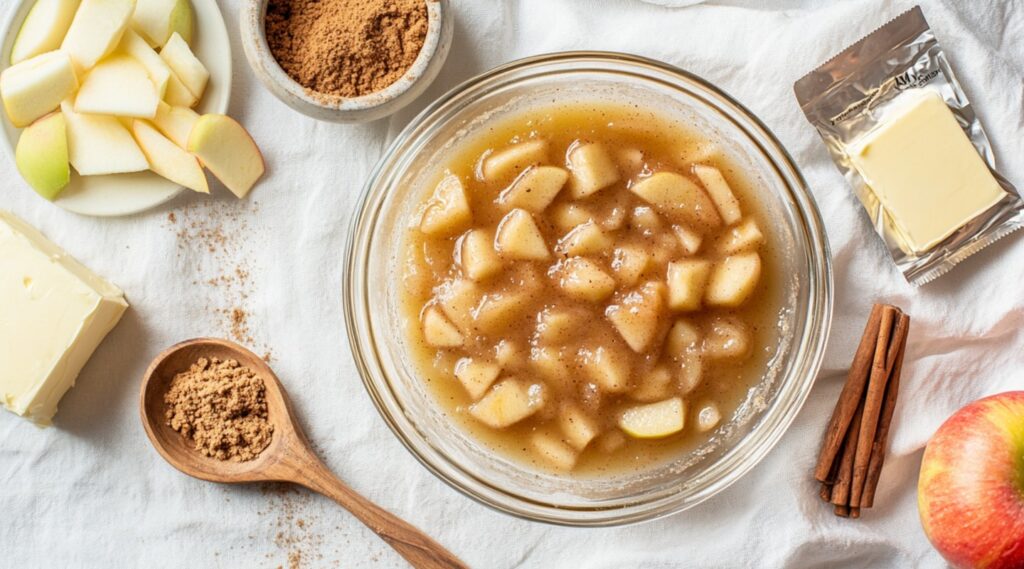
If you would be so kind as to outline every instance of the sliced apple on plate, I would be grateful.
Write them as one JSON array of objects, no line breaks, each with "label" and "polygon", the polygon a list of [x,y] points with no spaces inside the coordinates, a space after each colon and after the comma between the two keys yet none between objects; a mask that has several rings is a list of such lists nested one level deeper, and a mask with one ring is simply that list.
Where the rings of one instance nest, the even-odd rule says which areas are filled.
[{"label": "sliced apple on plate", "polygon": [[156,115],[159,98],[156,87],[150,79],[145,67],[134,58],[124,55],[114,55],[104,60],[96,66],[86,75],[75,99],[75,111],[79,113],[110,115],[135,118],[152,118]]},{"label": "sliced apple on plate", "polygon": [[199,161],[196,157],[177,146],[150,124],[142,120],[136,119],[132,124],[132,131],[136,141],[148,160],[152,171],[165,178],[199,193],[210,193],[205,174]]},{"label": "sliced apple on plate", "polygon": [[67,54],[61,51],[54,51],[28,59],[6,69],[0,75],[0,94],[7,114],[14,126],[21,128],[29,125],[39,118],[55,110],[61,103],[78,88],[78,81],[71,60]]},{"label": "sliced apple on plate", "polygon": [[61,45],[61,50],[69,54],[79,74],[89,70],[101,59],[112,52],[120,41],[136,5],[135,0],[82,0]]},{"label": "sliced apple on plate", "polygon": [[75,112],[69,100],[60,105],[67,123],[67,134],[70,162],[77,172],[82,176],[135,172],[149,170],[149,163],[129,131],[121,121],[111,116],[83,114]]},{"label": "sliced apple on plate", "polygon": [[187,42],[191,42],[193,30],[193,17],[192,8],[189,0],[137,0],[136,7],[131,19],[131,26],[152,46],[156,47],[163,46],[175,32]]},{"label": "sliced apple on plate", "polygon": [[160,51],[160,56],[184,85],[187,90],[198,99],[202,98],[211,74],[202,63],[194,54],[189,46],[179,33],[173,33]]},{"label": "sliced apple on plate", "polygon": [[196,155],[210,172],[239,198],[244,198],[265,172],[265,163],[259,149],[247,131],[235,120],[225,115],[208,114],[200,117],[192,129],[186,150]]},{"label": "sliced apple on plate", "polygon": [[172,73],[168,80],[164,96],[164,100],[168,105],[189,108],[194,107],[199,102],[200,98],[192,93],[177,76],[176,74]]},{"label": "sliced apple on plate", "polygon": [[618,423],[620,428],[629,435],[635,438],[661,438],[682,431],[685,423],[685,405],[681,398],[675,397],[660,402],[632,407],[623,412]]},{"label": "sliced apple on plate", "polygon": [[187,107],[173,107],[161,101],[158,105],[157,112],[152,122],[157,129],[181,148],[185,149],[188,145],[188,140],[193,128],[200,118],[199,114]]},{"label": "sliced apple on plate", "polygon": [[56,112],[39,119],[22,132],[17,145],[15,155],[15,162],[20,173],[33,189],[43,197],[49,200],[55,199],[70,181],[70,169],[65,118],[61,112]]},{"label": "sliced apple on plate", "polygon": [[79,6],[80,0],[37,0],[28,13],[17,35],[12,47],[10,63],[13,65],[37,55],[58,49],[69,28]]},{"label": "sliced apple on plate", "polygon": [[133,58],[144,67],[157,92],[158,98],[163,99],[173,72],[163,59],[149,45],[141,36],[133,30],[129,29],[124,32],[118,51]]}]

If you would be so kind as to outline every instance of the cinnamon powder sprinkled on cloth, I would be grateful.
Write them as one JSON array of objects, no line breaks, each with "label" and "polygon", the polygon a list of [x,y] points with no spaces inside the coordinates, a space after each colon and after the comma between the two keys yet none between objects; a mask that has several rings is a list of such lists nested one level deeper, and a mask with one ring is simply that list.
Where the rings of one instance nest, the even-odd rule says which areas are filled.
[{"label": "cinnamon powder sprinkled on cloth", "polygon": [[398,80],[412,65],[424,44],[428,26],[427,6],[424,0],[268,0],[265,27],[268,44],[273,55],[287,74],[310,91],[335,98],[357,97],[380,91]]},{"label": "cinnamon powder sprinkled on cloth", "polygon": [[269,423],[264,381],[250,369],[233,360],[226,360],[201,358],[187,370],[176,375],[164,397],[167,425],[191,441],[197,451],[206,456],[220,460],[242,462],[254,459],[270,444],[274,427]]}]

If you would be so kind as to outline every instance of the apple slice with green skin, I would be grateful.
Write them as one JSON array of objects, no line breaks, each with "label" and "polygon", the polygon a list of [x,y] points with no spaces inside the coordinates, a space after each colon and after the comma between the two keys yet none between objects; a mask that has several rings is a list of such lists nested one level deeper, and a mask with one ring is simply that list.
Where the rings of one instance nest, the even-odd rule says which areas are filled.
[{"label": "apple slice with green skin", "polygon": [[54,51],[31,58],[6,69],[0,75],[0,94],[7,114],[14,126],[21,128],[29,125],[39,118],[55,110],[65,98],[72,94],[78,87],[78,81],[70,57],[61,51]]},{"label": "apple slice with green skin", "polygon": [[129,131],[120,120],[111,116],[83,114],[74,112],[71,102],[67,100],[60,105],[67,124],[67,135],[70,163],[81,176],[135,172],[149,170],[149,163]]},{"label": "apple slice with green skin", "polygon": [[923,456],[918,485],[918,507],[924,532],[938,552],[954,567],[984,567],[988,569],[1012,569],[1024,567],[1024,429],[1024,391],[1011,391],[983,398],[959,410],[941,426],[928,443]]},{"label": "apple slice with green skin", "polygon": [[12,47],[11,56],[11,64],[13,65],[37,55],[58,49],[71,24],[81,0],[37,0],[27,15],[20,29]]},{"label": "apple slice with green skin", "polygon": [[80,113],[110,115],[134,118],[154,118],[160,100],[157,92],[157,88],[151,80],[144,66],[131,56],[117,54],[104,60],[93,68],[85,77],[75,99],[75,111]]},{"label": "apple slice with green skin", "polygon": [[18,142],[15,154],[15,162],[20,173],[33,189],[43,197],[49,200],[55,199],[70,181],[70,169],[65,119],[62,113],[56,112],[39,119],[22,132]]},{"label": "apple slice with green skin", "polygon": [[187,148],[188,140],[193,128],[201,116],[193,110],[186,107],[174,107],[162,102],[158,106],[157,112],[152,122],[163,134],[183,149]]},{"label": "apple slice with green skin", "polygon": [[166,93],[169,81],[173,72],[156,51],[152,49],[146,41],[133,30],[129,29],[124,32],[118,51],[133,58],[144,67],[157,92],[158,98],[163,99]]},{"label": "apple slice with green skin", "polygon": [[135,0],[82,0],[60,48],[70,56],[78,72],[82,73],[90,69],[101,59],[112,52],[119,43],[135,8]]},{"label": "apple slice with green skin", "polygon": [[208,194],[209,190],[205,174],[199,161],[195,156],[183,150],[161,134],[158,130],[146,121],[136,119],[132,124],[132,131],[136,141],[148,160],[152,171],[165,178],[197,192]]},{"label": "apple slice with green skin", "polygon": [[210,73],[202,63],[194,54],[185,40],[177,33],[173,33],[160,51],[160,56],[189,91],[198,99],[202,97],[210,77]]},{"label": "apple slice with green skin", "polygon": [[200,117],[192,129],[186,150],[196,155],[209,170],[233,193],[240,198],[244,198],[265,172],[265,165],[262,154],[250,135],[236,120],[224,115],[208,114]]},{"label": "apple slice with green skin", "polygon": [[659,402],[633,407],[623,412],[618,424],[623,431],[634,438],[660,438],[668,436],[683,430],[685,418],[685,406],[681,398],[675,397]]},{"label": "apple slice with green skin", "polygon": [[131,21],[131,26],[152,46],[156,47],[163,46],[173,33],[177,33],[187,42],[191,42],[193,30],[193,11],[189,0],[138,0]]}]

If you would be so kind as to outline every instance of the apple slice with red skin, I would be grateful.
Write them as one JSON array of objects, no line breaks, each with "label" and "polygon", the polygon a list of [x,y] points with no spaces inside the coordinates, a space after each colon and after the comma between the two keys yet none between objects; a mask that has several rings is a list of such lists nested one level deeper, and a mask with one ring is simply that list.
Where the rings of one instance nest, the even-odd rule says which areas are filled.
[{"label": "apple slice with red skin", "polygon": [[972,403],[958,411],[943,424],[929,442],[923,457],[918,487],[919,512],[924,530],[933,545],[952,566],[960,568],[1012,569],[1024,567],[1024,391],[1013,391],[991,396]]}]

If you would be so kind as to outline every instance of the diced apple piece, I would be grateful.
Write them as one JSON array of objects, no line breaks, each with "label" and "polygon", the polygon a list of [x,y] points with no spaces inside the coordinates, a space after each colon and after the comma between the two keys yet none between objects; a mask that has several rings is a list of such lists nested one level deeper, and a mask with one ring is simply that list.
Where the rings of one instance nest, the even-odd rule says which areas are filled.
[{"label": "diced apple piece", "polygon": [[464,235],[456,246],[458,253],[458,262],[467,277],[476,281],[482,281],[501,272],[503,268],[503,262],[494,249],[493,240],[487,231],[480,229],[474,229]]},{"label": "diced apple piece", "polygon": [[629,204],[619,196],[619,199],[611,205],[610,209],[606,211],[599,221],[600,227],[607,231],[616,231],[620,229],[624,226],[629,213]]},{"label": "diced apple piece", "polygon": [[701,235],[685,226],[681,225],[673,225],[673,231],[677,237],[680,244],[687,255],[695,255],[699,250],[703,240]]},{"label": "diced apple piece", "polygon": [[625,435],[618,429],[613,429],[600,436],[596,442],[596,447],[604,453],[609,454],[616,452],[624,446],[626,441]]},{"label": "diced apple piece", "polygon": [[559,417],[559,424],[567,442],[577,450],[582,451],[600,432],[597,422],[590,417],[577,405],[570,403],[562,407]]},{"label": "diced apple piece", "polygon": [[162,100],[165,96],[168,84],[173,73],[171,69],[151,46],[131,28],[124,32],[118,51],[134,59],[144,67],[156,90],[158,98]]},{"label": "diced apple piece", "polygon": [[713,320],[708,327],[707,333],[703,341],[703,354],[709,358],[737,360],[743,359],[750,353],[752,345],[748,328],[742,321],[732,318],[720,317]]},{"label": "diced apple piece", "polygon": [[17,144],[15,155],[16,166],[23,177],[36,192],[46,199],[51,200],[55,199],[70,181],[70,170],[65,118],[59,111],[37,120],[22,132]]},{"label": "diced apple piece", "polygon": [[499,222],[495,239],[495,248],[502,257],[519,260],[547,260],[550,255],[543,236],[530,213],[522,209],[514,209]]},{"label": "diced apple piece", "polygon": [[125,55],[113,55],[96,65],[85,77],[75,100],[75,111],[80,113],[110,115],[123,117],[152,118],[156,115],[159,98],[156,87],[149,77],[145,67],[133,58]]},{"label": "diced apple piece", "polygon": [[719,169],[712,166],[702,165],[694,165],[693,170],[694,174],[699,178],[715,205],[722,219],[726,225],[732,225],[741,219],[742,215],[739,202]]},{"label": "diced apple piece", "polygon": [[151,125],[141,120],[136,119],[133,123],[133,136],[149,162],[151,170],[163,177],[199,193],[210,193],[205,174],[198,159],[193,155],[183,150],[161,134]]},{"label": "diced apple piece", "polygon": [[0,76],[0,92],[7,114],[14,126],[21,128],[27,126],[43,116],[55,110],[63,100],[78,88],[78,81],[70,58],[64,52],[54,51],[25,60],[4,70]]},{"label": "diced apple piece", "polygon": [[582,206],[572,203],[562,203],[553,207],[549,215],[555,227],[562,231],[566,232],[576,227],[594,219],[592,214]]},{"label": "diced apple piece", "polygon": [[497,364],[466,357],[460,359],[455,366],[454,374],[474,401],[480,399],[499,376],[501,369]]},{"label": "diced apple piece", "polygon": [[607,252],[612,246],[613,242],[595,223],[589,221],[576,227],[564,236],[555,247],[556,252],[568,256],[580,256],[601,254]]},{"label": "diced apple piece", "polygon": [[685,413],[685,406],[681,398],[675,397],[659,402],[633,407],[623,412],[618,424],[625,433],[635,438],[661,438],[682,431],[684,427]]},{"label": "diced apple piece", "polygon": [[667,271],[667,279],[669,295],[669,307],[675,311],[692,311],[700,308],[712,266],[709,261],[701,259],[685,259],[669,263]]},{"label": "diced apple piece", "polygon": [[547,164],[548,144],[543,140],[530,140],[512,146],[500,151],[490,154],[483,159],[480,170],[483,179],[490,182],[506,180],[510,179],[523,170],[534,165]]},{"label": "diced apple piece", "polygon": [[632,172],[638,172],[643,169],[645,160],[644,153],[641,149],[632,147],[616,149],[616,159],[620,168]]},{"label": "diced apple piece", "polygon": [[638,229],[645,235],[650,235],[657,231],[661,230],[662,226],[661,216],[650,206],[639,206],[634,208],[631,214],[631,220],[632,226]]},{"label": "diced apple piece", "polygon": [[704,231],[713,230],[721,226],[722,221],[713,202],[706,192],[691,180],[679,174],[671,172],[659,172],[632,185],[631,191],[644,200],[652,205],[674,222],[689,224],[691,228],[696,227]]},{"label": "diced apple piece", "polygon": [[66,121],[70,163],[81,176],[134,172],[147,170],[149,166],[147,159],[124,124],[116,118],[111,116],[80,114],[74,111],[70,102],[66,101],[60,105]]},{"label": "diced apple piece", "polygon": [[77,71],[81,73],[90,69],[101,59],[113,51],[120,41],[123,33],[127,27],[136,4],[136,0],[82,0],[61,45],[61,50],[69,55]]},{"label": "diced apple piece", "polygon": [[191,41],[193,30],[193,18],[191,5],[189,0],[137,0],[137,5],[131,19],[131,26],[153,46],[161,46],[165,44],[173,33],[177,33],[187,42]]},{"label": "diced apple piece", "polygon": [[620,393],[626,391],[629,385],[630,367],[628,359],[625,355],[618,352],[613,348],[600,346],[595,349],[582,348],[579,354],[581,366],[585,374],[589,377],[603,390],[610,393]]},{"label": "diced apple piece", "polygon": [[529,305],[524,294],[513,292],[492,292],[485,296],[475,311],[475,319],[479,330],[486,334],[495,334],[504,330],[519,322],[527,322],[522,318],[524,309]]},{"label": "diced apple piece", "polygon": [[540,213],[546,209],[562,189],[569,177],[568,172],[564,169],[552,166],[534,166],[529,168],[518,177],[509,188],[503,191],[499,197],[499,203],[505,206],[513,208],[521,208],[534,213]]},{"label": "diced apple piece", "polygon": [[621,284],[628,287],[634,286],[639,282],[643,275],[650,267],[653,260],[652,255],[642,247],[633,245],[625,245],[616,249],[610,266]]},{"label": "diced apple piece", "polygon": [[460,232],[472,222],[472,213],[463,183],[456,175],[448,173],[437,185],[432,196],[428,201],[421,217],[420,230],[427,235],[438,236],[446,236]]},{"label": "diced apple piece", "polygon": [[748,218],[739,224],[729,229],[716,243],[715,249],[719,252],[726,255],[733,255],[744,252],[757,250],[763,242],[764,237],[757,224],[752,218]]},{"label": "diced apple piece", "polygon": [[612,294],[615,288],[615,280],[609,275],[596,263],[588,259],[580,257],[572,257],[561,262],[557,267],[555,273],[558,285],[564,293],[573,298],[590,302],[600,302]]},{"label": "diced apple piece", "polygon": [[531,437],[531,444],[536,452],[552,466],[561,471],[568,471],[573,469],[578,457],[577,452],[570,446],[553,436],[543,433],[534,433]]},{"label": "diced apple piece", "polygon": [[464,332],[470,332],[473,327],[474,316],[476,308],[481,302],[484,295],[478,286],[468,279],[456,279],[444,283],[438,287],[436,297],[437,301],[447,317],[453,322]]},{"label": "diced apple piece", "polygon": [[580,314],[576,311],[564,308],[547,308],[538,315],[538,323],[536,331],[537,340],[542,344],[553,345],[560,345],[572,339],[580,333],[580,327],[585,318],[585,314]]},{"label": "diced apple piece", "polygon": [[646,402],[660,401],[670,396],[671,394],[674,378],[672,373],[665,365],[659,365],[653,369],[648,373],[644,374],[639,381],[639,386],[630,393],[630,397],[639,401]]},{"label": "diced apple piece", "polygon": [[640,288],[625,295],[619,300],[607,308],[605,314],[619,334],[634,351],[639,353],[644,352],[658,334],[663,308],[664,284],[652,281],[647,283]]},{"label": "diced apple piece", "polygon": [[528,355],[524,347],[515,341],[504,339],[499,342],[494,348],[495,358],[496,362],[504,369],[520,369],[528,359]]},{"label": "diced apple piece", "polygon": [[666,349],[669,356],[673,358],[682,358],[687,352],[699,350],[701,343],[701,334],[699,329],[691,321],[680,319],[674,323],[669,332],[666,344]]},{"label": "diced apple piece", "polygon": [[707,289],[706,300],[709,304],[716,306],[736,307],[742,304],[753,293],[760,278],[761,270],[761,261],[758,253],[745,253],[738,255],[727,257],[715,266],[709,281]]},{"label": "diced apple piece", "polygon": [[572,173],[572,182],[570,186],[570,195],[575,199],[579,199],[589,196],[618,181],[620,177],[617,166],[603,146],[597,143],[585,143],[574,146],[568,153],[567,160],[569,168]]},{"label": "diced apple piece", "polygon": [[704,365],[701,353],[695,350],[689,350],[682,356],[676,359],[679,366],[678,375],[678,386],[681,394],[687,394],[694,390],[700,383],[703,378]]},{"label": "diced apple piece", "polygon": [[193,94],[176,75],[172,73],[169,77],[165,90],[164,97],[164,101],[169,105],[176,107],[183,107],[190,108],[195,106],[199,101],[199,97]]},{"label": "diced apple piece", "polygon": [[199,59],[195,56],[187,43],[176,31],[170,37],[160,51],[160,56],[189,91],[197,98],[201,99],[204,93],[210,77],[209,72]]},{"label": "diced apple piece", "polygon": [[715,428],[721,422],[721,413],[717,405],[709,402],[701,405],[697,414],[697,430],[700,432],[707,432]]},{"label": "diced apple piece", "polygon": [[200,115],[188,107],[173,107],[161,101],[158,106],[156,114],[152,122],[166,137],[183,149],[187,148],[190,134]]},{"label": "diced apple piece", "polygon": [[239,198],[244,198],[265,172],[265,163],[258,147],[247,131],[235,120],[224,115],[209,114],[201,116],[193,127],[186,150],[196,155],[203,163],[208,170]]},{"label": "diced apple piece", "polygon": [[685,147],[678,153],[679,159],[679,163],[684,166],[690,166],[701,163],[712,163],[720,160],[722,156],[722,150],[719,144],[715,142],[706,140],[696,141],[691,140],[686,142]]},{"label": "diced apple piece", "polygon": [[470,414],[483,423],[493,428],[504,428],[524,419],[538,411],[544,405],[544,390],[542,384],[529,384],[519,379],[511,378],[503,380],[492,387],[483,398],[470,407]]},{"label": "diced apple piece", "polygon": [[423,321],[424,338],[429,345],[436,347],[446,348],[463,346],[464,341],[464,337],[457,327],[448,320],[438,309],[431,307],[424,312]]},{"label": "diced apple piece", "polygon": [[560,391],[567,391],[572,388],[573,374],[569,364],[558,349],[550,347],[535,347],[530,350],[529,362],[532,369]]},{"label": "diced apple piece", "polygon": [[11,50],[11,66],[38,55],[58,49],[71,24],[81,0],[37,0],[26,16],[17,35]]}]

